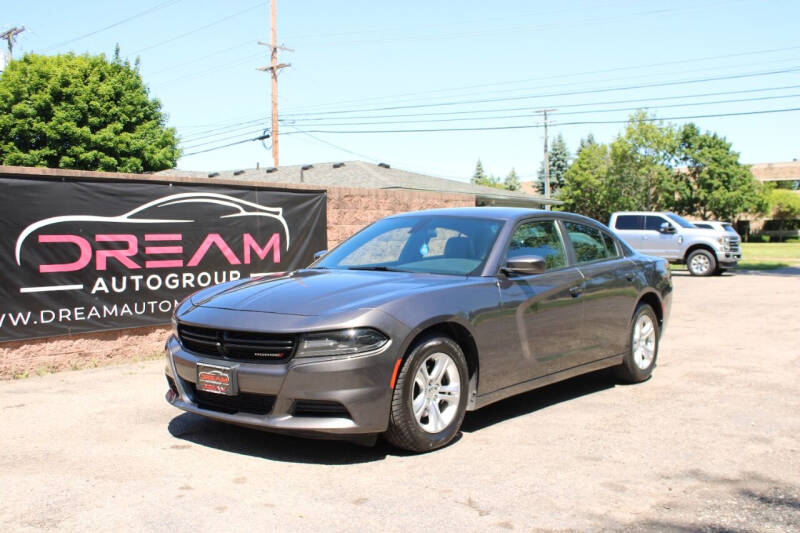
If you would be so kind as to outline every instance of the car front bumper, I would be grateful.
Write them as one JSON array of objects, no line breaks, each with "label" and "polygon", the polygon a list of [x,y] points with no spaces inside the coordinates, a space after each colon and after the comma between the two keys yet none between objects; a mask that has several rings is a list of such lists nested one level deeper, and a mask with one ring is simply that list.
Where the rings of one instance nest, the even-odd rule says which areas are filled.
[{"label": "car front bumper", "polygon": [[[166,373],[170,387],[165,397],[169,403],[182,410],[225,422],[281,432],[313,436],[339,436],[380,433],[387,429],[392,393],[391,380],[397,358],[391,342],[374,352],[359,355],[318,358],[295,358],[283,363],[254,363],[236,362],[200,355],[186,350],[174,335],[166,343]],[[238,383],[238,393],[251,398],[263,398],[269,412],[255,412],[236,404],[237,396],[214,395],[212,406],[202,400],[202,392],[198,394],[195,388],[198,363],[232,367]],[[313,408],[300,412],[298,407],[302,404]],[[218,403],[233,402],[220,408]],[[324,407],[315,409],[314,405]]]},{"label": "car front bumper", "polygon": [[717,252],[719,265],[724,268],[735,267],[742,257],[741,252]]}]

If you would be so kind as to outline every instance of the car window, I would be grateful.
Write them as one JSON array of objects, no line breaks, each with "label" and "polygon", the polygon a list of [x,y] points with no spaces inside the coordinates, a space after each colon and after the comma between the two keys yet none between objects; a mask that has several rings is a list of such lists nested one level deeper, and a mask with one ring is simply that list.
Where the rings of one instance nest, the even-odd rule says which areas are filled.
[{"label": "car window", "polygon": [[673,213],[666,213],[666,216],[679,225],[680,227],[690,229],[696,227],[692,223],[681,217]]},{"label": "car window", "polygon": [[643,216],[637,215],[621,215],[616,218],[615,225],[616,229],[625,230],[639,230],[643,229]]},{"label": "car window", "polygon": [[702,223],[694,223],[694,224],[697,228],[706,229],[713,229],[711,225]]},{"label": "car window", "polygon": [[411,232],[411,226],[395,228],[394,229],[378,235],[371,239],[367,242],[344,257],[339,264],[343,266],[350,266],[368,264],[390,263],[398,260]]},{"label": "car window", "polygon": [[610,254],[610,256],[615,257],[620,255],[619,251],[616,244],[616,240],[612,236],[605,232],[601,232],[607,250]]},{"label": "car window", "polygon": [[565,249],[561,236],[554,220],[524,222],[514,232],[511,238],[507,254],[507,259],[529,255],[535,255],[544,258],[547,271],[563,267],[567,264]]},{"label": "car window", "polygon": [[[616,246],[609,248],[602,232],[598,229],[585,225],[572,222],[565,222],[566,229],[575,252],[577,263],[584,263],[608,258],[617,256]],[[613,246],[613,239],[611,243]]]},{"label": "car window", "polygon": [[485,263],[503,224],[500,220],[456,216],[420,214],[412,216],[389,217],[378,221],[345,241],[314,264],[313,268],[330,269],[394,270],[455,275],[471,275],[479,271]]},{"label": "car window", "polygon": [[648,230],[659,231],[662,224],[668,221],[659,216],[645,216],[645,229]]}]

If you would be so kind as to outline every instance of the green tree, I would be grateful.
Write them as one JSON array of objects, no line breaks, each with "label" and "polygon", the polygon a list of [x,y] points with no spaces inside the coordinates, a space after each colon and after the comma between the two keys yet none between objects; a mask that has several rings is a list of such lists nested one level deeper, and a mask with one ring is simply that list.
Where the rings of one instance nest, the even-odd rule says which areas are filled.
[{"label": "green tree", "polygon": [[771,191],[769,199],[770,199],[771,214],[774,219],[779,220],[779,238],[782,242],[784,238],[784,230],[785,222],[795,220],[800,218],[800,194],[790,190],[782,189],[776,189]]},{"label": "green tree", "polygon": [[475,184],[479,184],[484,182],[487,180],[487,176],[483,168],[482,163],[480,159],[478,159],[476,165],[476,166],[471,179],[471,183]]},{"label": "green tree", "polygon": [[496,188],[504,188],[503,182],[502,184],[499,178],[495,176],[486,174],[483,168],[480,158],[477,162],[475,170],[471,179],[471,183],[478,185],[486,186]]},{"label": "green tree", "polygon": [[585,145],[580,151],[576,159],[570,167],[565,176],[565,182],[560,192],[559,199],[564,202],[562,209],[578,213],[605,222],[616,207],[616,195],[609,187],[609,173],[611,166],[611,160],[608,146],[594,143]]},{"label": "green tree", "polygon": [[579,142],[579,146],[576,152],[576,158],[582,150],[588,146],[592,145],[596,145],[597,143],[592,133],[589,133],[586,138],[582,138]]},{"label": "green tree", "polygon": [[612,165],[609,175],[608,189],[616,193],[608,198],[614,201],[615,210],[660,210],[672,208],[675,187],[671,165],[674,160],[675,134],[674,128],[657,121],[642,110],[630,116],[624,132],[613,141],[610,147],[610,154]]},{"label": "green tree", "polygon": [[739,154],[731,149],[731,144],[715,133],[702,133],[694,124],[690,123],[683,126],[678,133],[678,143],[676,149],[677,168],[674,174],[675,190],[675,209],[684,214],[695,215],[705,219],[713,217],[722,220],[733,220],[743,212],[763,212],[766,207],[760,185],[754,177],[748,167],[739,162]]},{"label": "green tree", "polygon": [[[549,171],[551,189],[554,193],[564,186],[565,175],[570,165],[570,158],[571,156],[563,136],[560,134],[555,137],[549,151]],[[544,161],[542,161],[538,174],[538,178],[544,183],[545,177]]]},{"label": "green tree", "polygon": [[0,164],[108,171],[133,172],[156,171],[174,167],[180,154],[174,129],[165,127],[166,119],[158,100],[150,97],[138,71],[138,61],[132,68],[129,62],[120,60],[118,51],[110,62],[104,56],[72,55],[46,56],[31,54],[10,63],[0,80]]},{"label": "green tree", "polygon": [[508,175],[506,176],[504,184],[505,189],[513,191],[518,191],[521,187],[519,178],[513,166]]}]

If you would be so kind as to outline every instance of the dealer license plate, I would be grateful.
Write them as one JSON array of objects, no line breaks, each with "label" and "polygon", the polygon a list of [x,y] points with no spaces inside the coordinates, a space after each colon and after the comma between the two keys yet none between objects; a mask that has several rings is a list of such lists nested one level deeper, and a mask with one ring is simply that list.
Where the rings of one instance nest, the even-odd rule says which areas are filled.
[{"label": "dealer license plate", "polygon": [[197,381],[196,386],[198,390],[216,394],[227,395],[237,395],[235,368],[201,363],[197,363]]}]

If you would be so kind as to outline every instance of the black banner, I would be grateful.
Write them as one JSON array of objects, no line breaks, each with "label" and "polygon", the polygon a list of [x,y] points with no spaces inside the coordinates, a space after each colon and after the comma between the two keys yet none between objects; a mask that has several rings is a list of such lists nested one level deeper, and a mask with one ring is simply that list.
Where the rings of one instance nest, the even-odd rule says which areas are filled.
[{"label": "black banner", "polygon": [[326,248],[326,197],[324,192],[197,184],[183,184],[146,181],[50,178],[3,175],[0,180],[0,342],[83,332],[167,324],[177,303],[190,293],[215,284],[271,272],[291,270],[308,266],[315,252]]}]

